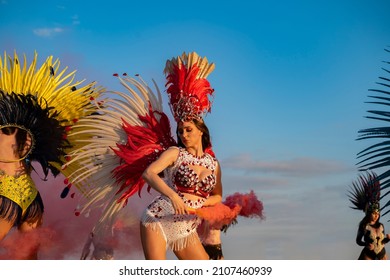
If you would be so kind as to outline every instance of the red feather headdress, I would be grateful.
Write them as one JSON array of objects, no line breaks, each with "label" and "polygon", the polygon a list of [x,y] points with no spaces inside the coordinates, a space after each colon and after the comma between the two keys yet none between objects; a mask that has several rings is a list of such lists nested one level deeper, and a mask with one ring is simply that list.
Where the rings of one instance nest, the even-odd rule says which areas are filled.
[{"label": "red feather headdress", "polygon": [[214,91],[211,87],[209,81],[205,78],[216,68],[214,63],[208,63],[207,57],[201,58],[195,51],[188,54],[184,53],[180,56],[167,61],[164,71],[167,79],[166,88],[170,100],[169,104],[173,115],[177,122],[190,120],[195,118],[200,119],[207,113],[211,111],[211,107],[212,103],[210,99]]}]

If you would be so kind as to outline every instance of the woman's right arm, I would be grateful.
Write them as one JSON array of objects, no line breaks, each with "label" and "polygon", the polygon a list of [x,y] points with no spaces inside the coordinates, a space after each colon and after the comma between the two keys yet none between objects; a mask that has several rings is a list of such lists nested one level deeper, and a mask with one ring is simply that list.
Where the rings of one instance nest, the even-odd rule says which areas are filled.
[{"label": "woman's right arm", "polygon": [[163,171],[168,167],[172,165],[176,160],[178,156],[179,150],[175,148],[169,148],[161,154],[159,158],[148,166],[142,175],[147,184],[160,193],[166,196],[170,199],[175,210],[175,214],[186,214],[186,207],[183,201],[175,191],[169,187],[159,175]]},{"label": "woman's right arm", "polygon": [[365,246],[367,245],[366,242],[365,242],[362,240],[364,236],[364,231],[360,225],[359,227],[356,238],[356,243],[360,246]]}]

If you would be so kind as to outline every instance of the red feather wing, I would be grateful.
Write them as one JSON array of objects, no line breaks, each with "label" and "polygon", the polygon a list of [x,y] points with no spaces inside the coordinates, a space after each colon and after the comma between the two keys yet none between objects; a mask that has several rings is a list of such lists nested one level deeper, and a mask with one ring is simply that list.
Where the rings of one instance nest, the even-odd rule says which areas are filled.
[{"label": "red feather wing", "polygon": [[[153,112],[152,107],[149,105],[149,114],[139,117],[145,126],[133,125],[123,121],[123,128],[127,135],[127,144],[117,144],[117,149],[113,150],[121,160],[121,164],[113,170],[113,174],[120,187],[117,193],[122,193],[120,200],[127,199],[135,193],[138,192],[139,195],[145,183],[142,177],[142,174],[149,164],[158,158],[162,152],[171,146],[177,145],[171,134],[171,129],[168,117],[163,112]],[[160,117],[158,121],[156,114]],[[149,186],[148,191],[151,190]]]}]

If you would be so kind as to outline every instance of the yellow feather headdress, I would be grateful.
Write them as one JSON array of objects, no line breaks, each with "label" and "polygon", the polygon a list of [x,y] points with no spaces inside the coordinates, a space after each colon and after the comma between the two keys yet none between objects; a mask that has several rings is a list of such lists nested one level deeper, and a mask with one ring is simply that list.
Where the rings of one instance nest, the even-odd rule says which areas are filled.
[{"label": "yellow feather headdress", "polygon": [[75,81],[75,70],[67,74],[67,67],[61,69],[59,59],[54,60],[50,55],[40,67],[36,66],[38,56],[36,52],[30,65],[28,65],[26,55],[23,56],[23,63],[21,64],[18,56],[15,51],[13,57],[9,56],[4,51],[4,57],[0,59],[0,127],[5,126],[16,125],[30,131],[35,142],[34,148],[27,158],[31,161],[37,161],[41,164],[46,177],[49,170],[56,176],[60,171],[66,175],[66,171],[60,168],[67,159],[67,154],[76,148],[74,139],[67,136],[75,123],[80,119],[96,112],[99,104],[95,101],[103,91],[102,87],[97,87],[95,82],[88,83],[83,85],[84,81]]}]

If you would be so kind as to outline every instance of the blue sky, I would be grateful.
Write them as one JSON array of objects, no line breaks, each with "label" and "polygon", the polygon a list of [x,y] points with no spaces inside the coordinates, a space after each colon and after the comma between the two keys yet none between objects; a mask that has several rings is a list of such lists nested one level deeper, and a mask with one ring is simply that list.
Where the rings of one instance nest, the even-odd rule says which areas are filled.
[{"label": "blue sky", "polygon": [[[356,259],[361,249],[355,243],[356,230],[363,213],[350,209],[346,194],[350,185],[357,177],[356,156],[368,143],[356,140],[358,130],[371,126],[372,122],[364,118],[369,107],[366,103],[369,88],[373,88],[383,70],[383,60],[390,59],[384,49],[390,46],[390,4],[387,0],[358,1],[199,1],[195,2],[173,1],[35,1],[0,0],[1,22],[0,27],[1,49],[11,55],[15,49],[19,55],[25,53],[29,59],[36,50],[42,62],[49,54],[60,59],[62,65],[77,70],[77,78],[96,82],[111,90],[123,90],[112,73],[140,74],[148,83],[154,78],[162,90],[164,85],[163,69],[166,59],[194,50],[216,64],[216,70],[208,77],[215,90],[215,97],[212,113],[205,118],[211,131],[214,147],[223,169],[224,194],[253,189],[264,204],[266,220],[262,221],[240,219],[238,224],[222,237],[226,259]],[[390,225],[384,223],[389,232]]]}]

